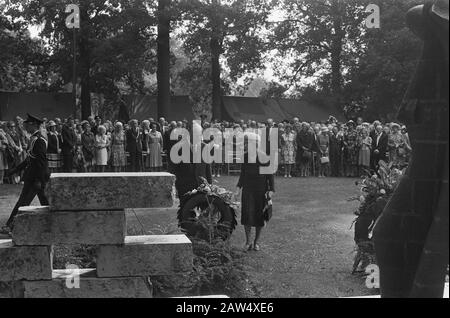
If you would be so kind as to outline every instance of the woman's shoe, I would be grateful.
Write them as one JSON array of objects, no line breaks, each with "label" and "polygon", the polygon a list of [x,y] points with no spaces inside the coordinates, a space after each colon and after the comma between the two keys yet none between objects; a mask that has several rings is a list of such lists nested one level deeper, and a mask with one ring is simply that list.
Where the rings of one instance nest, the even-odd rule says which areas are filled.
[{"label": "woman's shoe", "polygon": [[249,251],[253,249],[253,244],[249,243],[251,244],[247,244],[244,246],[244,250],[246,251]]},{"label": "woman's shoe", "polygon": [[256,251],[260,251],[260,247],[258,243],[257,245],[256,242],[253,247],[254,250]]}]

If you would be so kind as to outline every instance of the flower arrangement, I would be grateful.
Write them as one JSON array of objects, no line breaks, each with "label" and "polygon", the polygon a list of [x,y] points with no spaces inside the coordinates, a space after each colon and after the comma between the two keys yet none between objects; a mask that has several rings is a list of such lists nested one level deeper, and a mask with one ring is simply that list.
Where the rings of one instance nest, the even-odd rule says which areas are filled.
[{"label": "flower arrangement", "polygon": [[353,269],[353,273],[357,271],[358,266],[364,269],[368,265],[376,262],[374,255],[374,251],[373,244],[371,240],[372,232],[374,226],[378,218],[383,211],[390,198],[394,192],[401,178],[404,174],[406,168],[401,170],[396,167],[391,163],[387,163],[380,161],[377,174],[365,177],[362,181],[356,183],[360,187],[359,195],[349,199],[360,201],[358,208],[354,213],[356,217],[352,224],[355,226],[354,234],[354,238],[356,245],[356,254]]},{"label": "flower arrangement", "polygon": [[202,183],[198,188],[191,191],[184,195],[193,195],[198,193],[202,193],[208,196],[216,197],[221,199],[232,208],[236,210],[240,207],[240,202],[234,200],[234,193],[223,188],[213,184],[209,184],[205,178],[201,177]]},{"label": "flower arrangement", "polygon": [[211,242],[216,238],[220,238],[224,240],[229,239],[237,224],[237,217],[236,213],[240,205],[239,202],[235,202],[233,193],[225,189],[213,184],[209,184],[205,178],[201,178],[201,184],[195,189],[189,192],[184,195],[185,199],[183,204],[181,204],[177,214],[178,214],[179,225],[188,236],[202,239]]}]

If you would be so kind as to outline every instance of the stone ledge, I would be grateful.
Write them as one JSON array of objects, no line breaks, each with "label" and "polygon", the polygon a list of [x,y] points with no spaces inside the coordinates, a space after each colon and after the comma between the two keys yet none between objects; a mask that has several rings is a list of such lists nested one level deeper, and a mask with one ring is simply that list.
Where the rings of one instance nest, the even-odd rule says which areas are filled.
[{"label": "stone ledge", "polygon": [[130,208],[173,207],[172,191],[175,179],[174,175],[167,173],[57,173],[51,175],[47,188],[47,193],[52,210],[59,211],[90,210],[119,210]]},{"label": "stone ledge", "polygon": [[15,281],[13,282],[0,282],[0,299],[3,298],[23,298],[24,296],[24,291],[23,282],[19,281]]},{"label": "stone ledge", "polygon": [[51,212],[48,208],[40,207],[25,207],[19,209],[19,213],[15,220],[15,225],[12,234],[13,243],[18,246],[31,245],[80,244],[94,245],[105,244],[123,244],[126,233],[126,219],[124,211],[95,211],[73,212]]},{"label": "stone ledge", "polygon": [[181,272],[192,271],[193,259],[192,244],[188,238],[184,235],[151,235],[149,236],[126,236],[124,245],[108,245],[99,246],[97,250],[97,271],[98,277],[146,276],[159,275],[166,275]]},{"label": "stone ledge", "polygon": [[0,281],[7,282],[22,280],[48,280],[52,279],[52,265],[53,251],[51,246],[14,246],[11,240],[0,240]]},{"label": "stone ledge", "polygon": [[[96,277],[96,269],[82,269],[78,270],[57,270],[53,271],[53,279],[49,281],[24,281],[24,298],[152,298],[152,289],[150,280],[145,277],[129,277],[107,278],[100,278]],[[74,284],[76,276],[79,276],[79,285],[77,286]],[[67,288],[67,282],[72,286],[80,288]]]}]

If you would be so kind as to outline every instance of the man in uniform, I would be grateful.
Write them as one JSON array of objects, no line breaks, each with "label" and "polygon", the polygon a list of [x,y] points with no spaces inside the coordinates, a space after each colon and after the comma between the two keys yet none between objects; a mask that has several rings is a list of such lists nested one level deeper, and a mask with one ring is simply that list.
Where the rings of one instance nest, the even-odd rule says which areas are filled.
[{"label": "man in uniform", "polygon": [[27,158],[12,171],[9,172],[9,174],[18,172],[24,169],[23,179],[24,185],[19,198],[5,226],[1,229],[1,233],[5,234],[9,234],[14,225],[14,219],[17,214],[20,207],[29,206],[35,197],[37,195],[42,206],[49,205],[48,200],[44,192],[45,186],[49,179],[50,174],[49,173],[48,164],[46,155],[47,151],[47,141],[40,129],[44,121],[28,114],[28,118],[24,122],[26,130],[31,134],[30,143],[27,152]]}]

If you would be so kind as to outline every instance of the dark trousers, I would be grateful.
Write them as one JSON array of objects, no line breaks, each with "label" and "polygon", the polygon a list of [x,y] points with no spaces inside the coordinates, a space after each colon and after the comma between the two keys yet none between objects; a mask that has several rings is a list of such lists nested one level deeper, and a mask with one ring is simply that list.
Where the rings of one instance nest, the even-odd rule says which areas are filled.
[{"label": "dark trousers", "polygon": [[20,207],[29,206],[35,197],[37,195],[42,206],[46,206],[50,204],[49,203],[47,198],[44,192],[45,185],[38,187],[33,183],[25,181],[22,191],[18,200],[6,224],[8,227],[12,228],[13,226],[14,219],[18,212]]},{"label": "dark trousers", "polygon": [[379,167],[379,161],[381,160],[385,162],[387,162],[387,159],[385,155],[372,153],[371,156],[371,169],[373,172],[377,172]]},{"label": "dark trousers", "polygon": [[73,169],[73,153],[70,151],[66,152],[63,152],[62,156],[63,158],[63,168],[64,172],[66,172],[71,173]]},{"label": "dark trousers", "polygon": [[139,172],[141,171],[142,161],[142,152],[130,152],[130,166],[131,172]]},{"label": "dark trousers", "polygon": [[331,176],[334,177],[339,177],[340,175],[340,170],[341,164],[340,155],[337,153],[331,154],[330,152],[330,164]]}]

